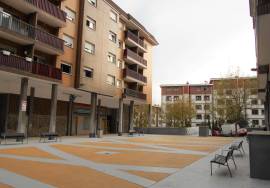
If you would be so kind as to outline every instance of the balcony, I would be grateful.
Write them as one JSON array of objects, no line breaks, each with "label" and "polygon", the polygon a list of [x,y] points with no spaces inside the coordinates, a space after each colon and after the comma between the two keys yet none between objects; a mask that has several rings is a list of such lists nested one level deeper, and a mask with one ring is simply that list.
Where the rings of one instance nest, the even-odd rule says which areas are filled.
[{"label": "balcony", "polygon": [[128,49],[125,49],[124,54],[124,58],[127,63],[135,64],[133,63],[137,64],[143,68],[147,68],[147,61],[145,59],[134,52]]},{"label": "balcony", "polygon": [[36,44],[36,48],[47,53],[61,55],[63,52],[64,45],[64,41],[53,35],[35,27],[31,25],[4,12],[0,12],[0,33],[2,37],[10,40],[17,43],[25,45],[34,44],[36,39],[37,43]]},{"label": "balcony", "polygon": [[140,84],[145,85],[147,82],[147,78],[141,74],[138,73],[130,69],[127,68],[123,70],[123,76],[126,81],[137,82]]},{"label": "balcony", "polygon": [[66,13],[54,4],[50,2],[47,0],[2,0],[4,3],[25,14],[30,14],[34,12],[38,12],[38,19],[45,23],[54,27],[64,27],[66,24]]},{"label": "balcony", "polygon": [[61,81],[62,79],[62,73],[60,69],[53,67],[52,66],[38,63],[26,61],[26,59],[25,58],[13,55],[4,55],[1,51],[0,56],[0,67],[5,67],[15,69],[18,71],[21,71],[32,74],[45,77],[56,80]]},{"label": "balcony", "polygon": [[140,93],[142,92],[137,91],[127,88],[125,88],[124,93],[125,96],[128,97],[136,98],[142,100],[146,100],[147,97],[146,94]]},{"label": "balcony", "polygon": [[144,53],[148,50],[145,49],[147,48],[146,45],[143,40],[142,40],[137,36],[130,31],[126,31],[125,33],[126,39],[127,46],[128,45],[132,47],[137,47],[135,46],[139,47],[139,50]]},{"label": "balcony", "polygon": [[257,10],[257,15],[259,16],[267,14],[270,14],[270,3],[269,1],[261,0],[262,1],[258,1]]}]

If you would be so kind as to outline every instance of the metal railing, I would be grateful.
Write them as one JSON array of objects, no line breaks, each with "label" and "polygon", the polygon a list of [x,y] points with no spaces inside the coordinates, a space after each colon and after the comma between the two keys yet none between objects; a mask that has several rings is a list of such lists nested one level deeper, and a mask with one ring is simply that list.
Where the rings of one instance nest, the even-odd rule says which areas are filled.
[{"label": "metal railing", "polygon": [[62,80],[62,73],[60,69],[54,67],[49,65],[26,61],[26,59],[25,58],[14,55],[4,55],[1,51],[0,54],[0,66],[10,67],[11,68],[18,69],[18,70],[46,77],[58,80]]},{"label": "metal railing", "polygon": [[145,82],[143,83],[147,83],[147,78],[141,74],[134,71],[130,69],[127,68],[123,70],[123,76],[126,77],[128,76],[140,81]]},{"label": "metal railing", "polygon": [[124,89],[124,93],[127,97],[128,96],[136,98],[143,100],[146,100],[147,97],[146,94],[142,93],[138,91],[127,88]]},{"label": "metal railing", "polygon": [[134,52],[128,49],[125,49],[124,54],[124,56],[125,58],[130,57],[135,60],[146,66],[147,66],[147,61],[145,59]]},{"label": "metal railing", "polygon": [[59,19],[65,22],[66,22],[66,13],[63,11],[58,7],[52,3],[47,0],[24,0],[27,2],[48,13],[49,14],[50,14]]},{"label": "metal railing", "polygon": [[268,14],[270,14],[270,2],[265,0],[260,0],[258,1],[257,10],[257,14],[258,16]]},{"label": "metal railing", "polygon": [[53,35],[42,30],[37,28],[36,31],[36,40],[42,42],[51,46],[62,51],[64,50],[64,41],[61,39]]},{"label": "metal railing", "polygon": [[130,30],[126,31],[126,38],[130,38],[130,39],[138,44],[142,47],[146,49],[146,46],[143,40],[142,40],[136,35],[130,31],[128,31]]}]

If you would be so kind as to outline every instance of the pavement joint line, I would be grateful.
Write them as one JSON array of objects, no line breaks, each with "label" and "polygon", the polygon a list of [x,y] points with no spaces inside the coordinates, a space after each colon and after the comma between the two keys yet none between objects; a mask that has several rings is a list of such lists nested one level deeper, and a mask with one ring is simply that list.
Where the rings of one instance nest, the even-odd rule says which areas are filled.
[{"label": "pavement joint line", "polygon": [[156,182],[145,178],[144,178],[116,169],[105,164],[96,163],[92,161],[83,159],[79,157],[73,155],[56,149],[49,146],[43,145],[43,146],[38,147],[44,151],[48,152],[64,159],[71,162],[72,163],[77,164],[81,166],[87,167],[106,174],[112,176],[119,178],[144,187],[148,187]]},{"label": "pavement joint line", "polygon": [[35,187],[42,188],[55,188],[55,187],[41,182],[28,177],[23,176],[0,168],[0,182],[13,187],[28,188],[32,187],[35,188]]}]

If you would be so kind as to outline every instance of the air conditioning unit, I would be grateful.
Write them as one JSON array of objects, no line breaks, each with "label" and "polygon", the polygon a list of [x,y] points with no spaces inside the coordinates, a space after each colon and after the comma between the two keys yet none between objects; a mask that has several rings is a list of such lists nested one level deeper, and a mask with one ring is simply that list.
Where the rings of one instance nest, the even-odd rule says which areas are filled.
[{"label": "air conditioning unit", "polygon": [[33,59],[29,57],[25,57],[25,60],[28,62],[32,62],[33,60]]},{"label": "air conditioning unit", "polygon": [[2,51],[3,55],[10,56],[11,52],[6,50],[4,50]]}]

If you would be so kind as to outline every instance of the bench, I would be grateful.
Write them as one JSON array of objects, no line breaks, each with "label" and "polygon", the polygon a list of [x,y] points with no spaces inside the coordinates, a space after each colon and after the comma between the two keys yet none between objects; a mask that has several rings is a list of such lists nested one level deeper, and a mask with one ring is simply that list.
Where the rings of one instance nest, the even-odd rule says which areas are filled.
[{"label": "bench", "polygon": [[59,137],[61,142],[61,137],[58,135],[60,134],[54,133],[45,132],[40,134],[40,138],[39,142],[42,142],[42,139],[44,144],[46,141],[47,138],[47,141],[53,141],[57,142]]},{"label": "bench", "polygon": [[7,140],[10,139],[16,139],[16,142],[21,142],[23,144],[25,138],[26,138],[24,133],[2,133],[0,137],[1,137],[0,142],[1,145],[2,143],[2,139],[4,139],[5,143],[6,144],[7,144]]},{"label": "bench", "polygon": [[246,153],[245,152],[243,146],[243,139],[242,141],[234,143],[228,148],[234,150],[235,150],[240,152],[242,156]]},{"label": "bench", "polygon": [[[220,167],[220,165],[227,166],[229,172],[231,177],[232,177],[232,174],[230,168],[229,163],[228,163],[230,159],[234,162],[235,168],[237,168],[233,155],[234,150],[233,149],[229,149],[227,153],[227,155],[217,154],[216,153],[215,158],[210,161],[211,171],[211,177],[213,173],[212,172],[212,164],[215,163],[213,164],[218,164]],[[225,151],[224,149],[223,151]]]},{"label": "bench", "polygon": [[129,130],[129,136],[133,136],[136,132],[135,130]]}]

